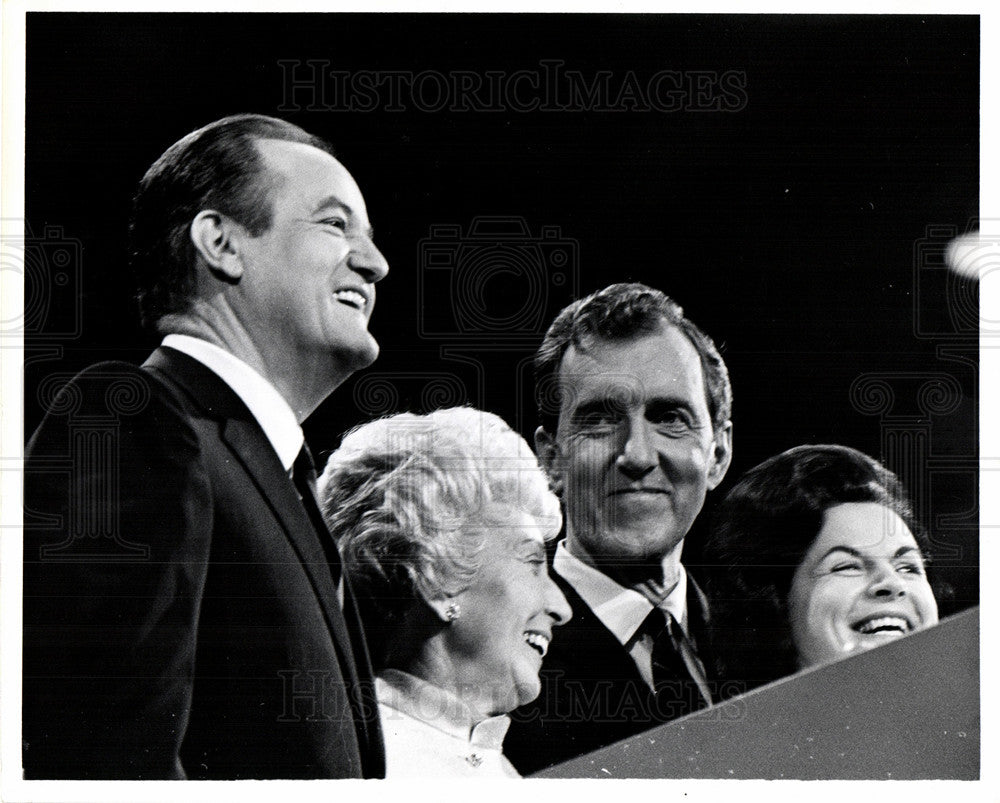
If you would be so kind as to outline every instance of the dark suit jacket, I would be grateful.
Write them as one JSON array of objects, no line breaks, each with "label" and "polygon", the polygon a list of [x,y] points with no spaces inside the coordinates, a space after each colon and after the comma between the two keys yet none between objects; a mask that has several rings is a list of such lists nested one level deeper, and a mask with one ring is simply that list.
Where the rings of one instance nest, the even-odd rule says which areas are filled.
[{"label": "dark suit jacket", "polygon": [[[616,742],[697,709],[698,703],[678,685],[676,695],[669,686],[656,698],[643,680],[634,662],[618,640],[600,621],[572,587],[553,570],[552,577],[563,592],[573,612],[572,620],[556,629],[540,674],[542,689],[536,701],[516,710],[504,744],[504,752],[523,776]],[[706,643],[707,600],[688,574],[688,628],[692,639],[699,647]]]},{"label": "dark suit jacket", "polygon": [[213,372],[178,351],[160,348],[141,369],[121,362],[96,365],[76,377],[51,401],[48,414],[28,445],[25,484],[23,762],[27,778],[303,778],[382,777],[384,754],[369,660],[350,589],[342,613],[330,564],[339,562],[331,538],[315,529],[270,443],[244,404]]}]

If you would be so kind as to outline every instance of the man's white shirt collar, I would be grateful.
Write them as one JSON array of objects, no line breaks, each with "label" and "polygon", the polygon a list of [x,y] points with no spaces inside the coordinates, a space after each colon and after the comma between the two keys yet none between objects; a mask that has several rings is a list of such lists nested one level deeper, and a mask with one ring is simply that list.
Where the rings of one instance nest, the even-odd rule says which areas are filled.
[{"label": "man's white shirt collar", "polygon": [[[553,561],[553,569],[569,583],[606,628],[614,634],[621,644],[628,645],[654,606],[646,597],[634,590],[620,585],[603,573],[571,554],[567,549],[564,540],[559,542]],[[687,633],[686,601],[687,595],[687,578],[685,569],[681,564],[678,574],[678,583],[657,607],[670,613]]]},{"label": "man's white shirt collar", "polygon": [[162,345],[186,354],[204,365],[220,377],[237,395],[245,404],[260,426],[286,471],[290,471],[304,443],[304,435],[289,404],[265,378],[244,362],[218,346],[203,340],[186,335],[170,334],[164,338]]}]

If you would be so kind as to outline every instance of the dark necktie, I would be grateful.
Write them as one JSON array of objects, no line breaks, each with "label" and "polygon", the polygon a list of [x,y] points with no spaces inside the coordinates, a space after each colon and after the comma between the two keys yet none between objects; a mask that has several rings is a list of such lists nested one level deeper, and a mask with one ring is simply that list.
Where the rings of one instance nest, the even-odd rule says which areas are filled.
[{"label": "dark necktie", "polygon": [[334,540],[320,512],[316,498],[316,483],[317,477],[314,463],[308,445],[304,444],[292,466],[292,479],[299,496],[313,525],[320,537],[330,566],[330,570],[339,591],[341,570],[339,554]]},{"label": "dark necktie", "polygon": [[704,673],[693,646],[684,633],[682,628],[670,613],[654,608],[646,619],[647,632],[653,635],[652,666],[653,685],[658,705],[662,708],[666,705],[676,706],[677,717],[712,704],[704,678]]}]

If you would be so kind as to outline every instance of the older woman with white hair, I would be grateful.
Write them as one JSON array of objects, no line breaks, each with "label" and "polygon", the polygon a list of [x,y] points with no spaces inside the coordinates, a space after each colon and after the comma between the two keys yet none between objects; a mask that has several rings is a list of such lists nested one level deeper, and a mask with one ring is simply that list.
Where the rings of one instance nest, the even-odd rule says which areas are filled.
[{"label": "older woman with white hair", "polygon": [[425,415],[401,414],[368,423],[349,433],[327,464],[319,485],[324,515],[339,540],[346,573],[357,596],[376,673],[376,687],[386,744],[387,777],[517,777],[501,750],[511,710],[536,698],[540,689],[538,674],[555,626],[570,619],[570,608],[547,572],[545,542],[555,537],[561,526],[560,506],[527,443],[495,415],[468,408],[452,408]]}]

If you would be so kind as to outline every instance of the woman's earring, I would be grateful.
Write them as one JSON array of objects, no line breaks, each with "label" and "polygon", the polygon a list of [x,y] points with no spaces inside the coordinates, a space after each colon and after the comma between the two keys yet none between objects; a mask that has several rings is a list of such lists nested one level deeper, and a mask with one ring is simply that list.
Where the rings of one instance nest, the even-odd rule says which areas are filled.
[{"label": "woman's earring", "polygon": [[445,610],[445,618],[450,623],[460,618],[461,612],[461,608],[459,604],[455,602],[450,602]]}]

